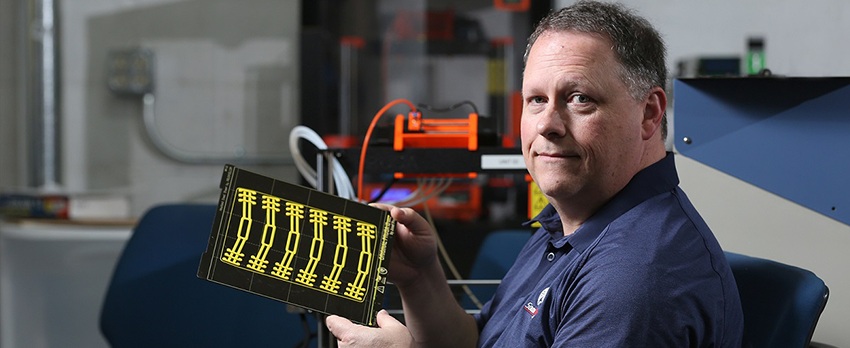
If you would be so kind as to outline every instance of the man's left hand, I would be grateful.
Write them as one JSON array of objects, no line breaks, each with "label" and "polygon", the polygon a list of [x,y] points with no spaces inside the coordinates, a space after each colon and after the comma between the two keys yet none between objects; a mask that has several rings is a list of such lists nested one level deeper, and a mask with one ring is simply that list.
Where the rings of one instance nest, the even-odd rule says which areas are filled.
[{"label": "man's left hand", "polygon": [[407,328],[401,323],[386,312],[386,310],[381,310],[377,315],[376,321],[379,328],[372,328],[356,324],[340,316],[329,316],[326,320],[326,324],[330,332],[337,338],[339,348],[358,347],[393,347],[406,348],[415,347],[413,338]]}]

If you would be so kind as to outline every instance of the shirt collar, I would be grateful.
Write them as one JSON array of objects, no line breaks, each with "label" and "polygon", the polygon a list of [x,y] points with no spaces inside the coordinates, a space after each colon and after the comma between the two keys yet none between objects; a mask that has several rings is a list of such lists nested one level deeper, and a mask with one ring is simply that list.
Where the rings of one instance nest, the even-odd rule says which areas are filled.
[{"label": "shirt collar", "polygon": [[525,223],[526,226],[538,221],[544,229],[550,234],[550,240],[554,247],[559,248],[568,243],[576,250],[581,253],[592,243],[611,222],[642,202],[661,193],[674,190],[679,184],[673,153],[668,152],[663,159],[645,168],[636,174],[625,187],[571,235],[563,236],[563,228],[557,212],[551,204],[547,205],[534,219]]}]

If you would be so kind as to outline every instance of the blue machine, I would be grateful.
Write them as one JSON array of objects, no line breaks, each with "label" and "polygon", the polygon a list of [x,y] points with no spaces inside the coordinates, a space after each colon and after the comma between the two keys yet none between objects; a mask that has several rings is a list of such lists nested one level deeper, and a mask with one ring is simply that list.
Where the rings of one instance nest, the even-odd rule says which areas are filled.
[{"label": "blue machine", "polygon": [[752,77],[748,78],[709,78],[679,79],[674,81],[675,145],[679,153],[841,222],[850,225],[850,78],[797,78]]}]

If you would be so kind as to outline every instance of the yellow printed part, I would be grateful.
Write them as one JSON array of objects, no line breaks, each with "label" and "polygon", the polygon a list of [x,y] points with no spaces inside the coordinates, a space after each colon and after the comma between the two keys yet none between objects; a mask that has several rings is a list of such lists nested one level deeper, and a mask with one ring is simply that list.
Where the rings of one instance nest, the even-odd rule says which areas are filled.
[{"label": "yellow printed part", "polygon": [[267,266],[268,262],[266,259],[269,251],[273,244],[276,231],[276,213],[280,212],[280,198],[264,194],[262,202],[262,207],[266,212],[266,221],[263,232],[261,246],[257,254],[251,256],[247,267],[262,273]]},{"label": "yellow printed part", "polygon": [[237,188],[237,201],[242,203],[242,207],[243,215],[240,219],[237,235],[237,239],[232,247],[226,249],[225,255],[222,256],[221,260],[226,263],[238,266],[242,260],[244,253],[241,252],[249,236],[252,223],[252,211],[251,206],[256,204],[256,197],[257,191],[241,188]]},{"label": "yellow printed part", "polygon": [[286,202],[286,215],[290,217],[290,230],[288,234],[285,252],[283,259],[279,262],[275,263],[275,267],[271,273],[274,276],[281,278],[288,281],[293,270],[291,264],[297,251],[298,245],[300,238],[300,223],[304,216],[304,205],[291,202]]},{"label": "yellow printed part", "polygon": [[[539,214],[549,203],[547,199],[543,194],[538,185],[534,181],[530,181],[529,184],[529,219],[533,218]],[[535,222],[530,226],[535,227],[540,227],[539,222]]]},{"label": "yellow printed part", "polygon": [[347,245],[347,234],[351,232],[351,218],[340,216],[334,216],[334,229],[336,229],[338,236],[338,243],[335,250],[334,259],[334,265],[329,276],[324,276],[322,284],[319,288],[337,294],[340,287],[341,281],[338,280],[342,270],[344,268],[347,255],[348,246]]},{"label": "yellow printed part", "polygon": [[[376,294],[366,294],[366,287],[377,276],[380,283],[381,276],[371,275],[373,265],[382,261],[371,259],[378,256],[383,260],[386,246],[377,244],[377,226],[355,219],[250,189],[236,187],[231,215],[234,219],[239,215],[238,203],[242,204],[239,230],[227,228],[232,246],[225,245],[219,258],[224,262],[239,268],[317,290],[352,301],[362,302]],[[333,260],[330,265],[330,253],[324,255],[324,229],[331,223],[337,234]],[[348,234],[355,231],[362,242],[356,273],[354,269],[354,262],[348,259],[348,250],[356,246],[348,244]],[[252,234],[253,208],[259,204],[265,215],[265,223],[261,239],[258,230]],[[309,255],[301,244],[302,225],[306,217],[312,225],[313,235]],[[289,217],[289,226],[276,224],[279,213]],[[269,269],[270,258],[277,251],[284,256]],[[283,228],[287,234],[285,243],[277,236],[278,228]],[[243,248],[247,244],[254,247],[248,256]],[[331,269],[327,271],[320,270],[319,263]],[[286,247],[282,251],[276,247]]]},{"label": "yellow printed part", "polygon": [[291,266],[292,261],[296,253],[300,235],[297,231],[291,230],[288,234],[286,248],[284,256],[280,262],[276,262],[271,274],[282,279],[289,280],[293,269]]},{"label": "yellow printed part", "polygon": [[286,215],[290,217],[290,229],[300,234],[300,222],[304,217],[304,212],[305,206],[301,204],[290,202],[286,202]]},{"label": "yellow printed part", "polygon": [[324,243],[323,236],[323,230],[327,223],[327,216],[328,212],[316,209],[310,209],[310,220],[313,224],[314,230],[314,234],[311,246],[310,256],[307,266],[299,271],[295,281],[303,284],[312,287],[317,276],[315,273],[315,269],[321,258]]},{"label": "yellow printed part", "polygon": [[504,59],[490,59],[488,62],[488,86],[487,91],[489,95],[504,95],[507,90],[506,86],[505,61]]},{"label": "yellow printed part", "polygon": [[363,285],[368,276],[371,264],[372,252],[372,240],[376,238],[377,232],[377,228],[375,225],[357,222],[357,234],[361,239],[362,248],[359,259],[357,274],[355,280],[347,285],[344,295],[358,301],[363,299],[366,290]]}]

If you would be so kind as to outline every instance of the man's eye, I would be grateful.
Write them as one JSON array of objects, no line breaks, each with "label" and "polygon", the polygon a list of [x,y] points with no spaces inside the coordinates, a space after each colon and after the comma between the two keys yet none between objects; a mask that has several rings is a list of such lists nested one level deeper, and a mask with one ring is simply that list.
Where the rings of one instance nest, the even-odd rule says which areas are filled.
[{"label": "man's eye", "polygon": [[587,103],[591,101],[589,97],[585,95],[581,94],[577,94],[570,97],[570,102],[575,103]]},{"label": "man's eye", "polygon": [[545,98],[538,96],[533,97],[529,98],[529,102],[533,104],[545,103]]}]

